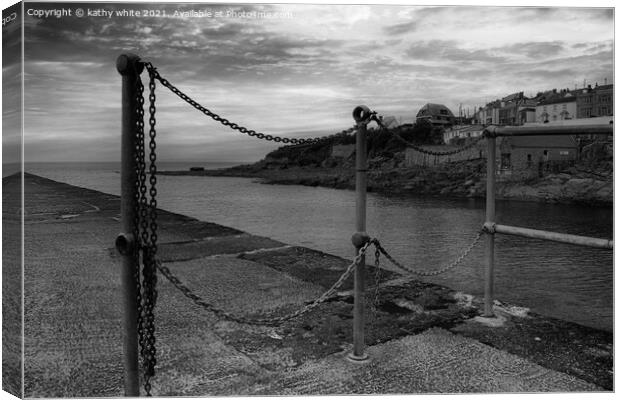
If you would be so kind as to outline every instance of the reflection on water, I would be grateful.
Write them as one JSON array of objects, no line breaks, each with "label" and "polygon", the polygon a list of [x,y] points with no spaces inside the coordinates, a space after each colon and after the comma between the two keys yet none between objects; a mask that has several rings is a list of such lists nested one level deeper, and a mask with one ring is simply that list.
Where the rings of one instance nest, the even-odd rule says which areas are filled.
[{"label": "reflection on water", "polygon": [[[314,187],[265,185],[243,178],[220,178],[159,176],[158,203],[161,208],[208,221],[237,228],[253,234],[270,237],[291,244],[306,246],[348,258],[352,258],[353,250],[350,239],[355,227],[355,192]],[[530,307],[536,312],[608,330],[613,327],[613,260],[611,251],[601,250],[496,234],[496,295],[498,299]],[[385,197],[369,193],[367,230],[370,235],[378,238],[396,258],[414,268],[435,270],[454,260],[471,242],[484,220],[484,201],[428,198]],[[554,205],[525,202],[497,202],[497,221],[504,224],[606,238],[612,238],[612,209]],[[92,164],[92,168],[26,166],[25,170],[54,179],[119,195],[119,176],[113,167]],[[458,268],[430,280],[480,297],[483,293],[484,255],[482,241]]]}]

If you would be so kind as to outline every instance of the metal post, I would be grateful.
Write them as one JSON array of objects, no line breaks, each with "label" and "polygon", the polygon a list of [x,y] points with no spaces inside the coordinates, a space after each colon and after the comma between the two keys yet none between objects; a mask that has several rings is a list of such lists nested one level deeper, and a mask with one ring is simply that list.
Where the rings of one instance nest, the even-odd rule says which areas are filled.
[{"label": "metal post", "polygon": [[[353,236],[352,241],[355,247],[355,255],[357,256],[360,250],[370,239],[366,233],[366,202],[367,180],[367,131],[366,126],[371,115],[370,110],[365,106],[358,106],[353,112],[353,116],[357,124],[356,143],[356,232]],[[364,331],[364,297],[365,275],[365,257],[361,257],[360,262],[355,270],[354,279],[354,309],[353,332],[353,349],[352,353],[348,355],[349,360],[354,361],[363,361],[369,358],[365,352]]]},{"label": "metal post", "polygon": [[494,317],[493,307],[494,265],[494,229],[491,228],[495,222],[495,181],[496,159],[496,137],[487,137],[487,165],[486,210],[485,227],[486,237],[485,256],[486,260],[485,287],[484,312],[484,317]]},{"label": "metal post", "polygon": [[135,200],[136,162],[134,156],[136,133],[136,122],[137,94],[136,81],[143,68],[143,64],[139,62],[139,57],[132,54],[123,54],[117,58],[117,70],[122,76],[122,127],[121,150],[121,228],[122,232],[117,239],[116,246],[122,256],[122,269],[121,273],[123,296],[123,320],[124,328],[123,332],[124,366],[124,380],[125,396],[134,397],[139,396],[138,350],[136,282],[134,276],[135,262],[132,249],[134,244],[133,229],[135,210]]},{"label": "metal post", "polygon": [[533,229],[519,227],[506,225],[494,224],[494,231],[498,233],[518,236],[551,241],[576,245],[613,250],[613,240],[603,239],[569,234]]}]

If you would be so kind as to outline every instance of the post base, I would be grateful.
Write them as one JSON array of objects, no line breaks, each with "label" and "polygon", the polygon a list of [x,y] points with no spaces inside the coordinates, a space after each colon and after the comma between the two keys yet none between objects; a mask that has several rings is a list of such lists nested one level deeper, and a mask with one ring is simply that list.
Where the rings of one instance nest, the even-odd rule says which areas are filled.
[{"label": "post base", "polygon": [[348,354],[347,353],[346,359],[351,362],[356,363],[364,363],[369,361],[370,359],[368,354],[366,353],[361,354],[363,355],[356,355],[352,352]]}]

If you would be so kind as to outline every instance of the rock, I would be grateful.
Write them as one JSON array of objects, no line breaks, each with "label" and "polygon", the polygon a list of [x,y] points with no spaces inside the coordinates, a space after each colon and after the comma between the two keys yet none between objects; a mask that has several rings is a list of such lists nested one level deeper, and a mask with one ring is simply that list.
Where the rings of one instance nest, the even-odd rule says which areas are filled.
[{"label": "rock", "polygon": [[402,298],[398,298],[393,300],[394,304],[402,308],[410,310],[415,313],[420,314],[424,312],[424,307],[409,300],[407,300]]},{"label": "rock", "polygon": [[610,183],[608,185],[603,187],[596,192],[595,197],[600,200],[612,202],[613,200],[613,189]]},{"label": "rock", "polygon": [[568,180],[565,184],[565,189],[568,194],[572,193],[581,193],[587,190],[594,182],[594,180],[589,178],[573,178]]}]

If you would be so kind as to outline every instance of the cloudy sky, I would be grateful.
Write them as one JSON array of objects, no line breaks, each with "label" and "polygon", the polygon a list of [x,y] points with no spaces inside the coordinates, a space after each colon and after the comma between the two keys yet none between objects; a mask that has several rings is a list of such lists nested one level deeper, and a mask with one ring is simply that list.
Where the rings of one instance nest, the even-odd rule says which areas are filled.
[{"label": "cloudy sky", "polygon": [[[335,132],[352,126],[351,112],[356,105],[366,104],[383,115],[393,115],[409,122],[426,102],[443,103],[457,113],[461,103],[465,111],[520,90],[528,96],[545,89],[582,87],[584,80],[589,84],[613,83],[614,14],[611,8],[423,7],[396,5],[247,5],[87,3],[27,3],[26,10],[72,9],[72,16],[25,17],[25,128],[27,161],[115,161],[120,159],[120,112],[121,78],[114,68],[117,55],[130,50],[157,66],[162,76],[206,107],[239,124],[265,133],[294,137],[314,137]],[[164,88],[159,86],[157,116],[160,160],[257,161],[277,145],[252,139],[221,126],[191,108]],[[75,16],[76,10],[148,10],[168,17]],[[175,17],[174,11],[213,13],[211,17]],[[278,18],[245,18],[242,14],[256,10]]]}]

